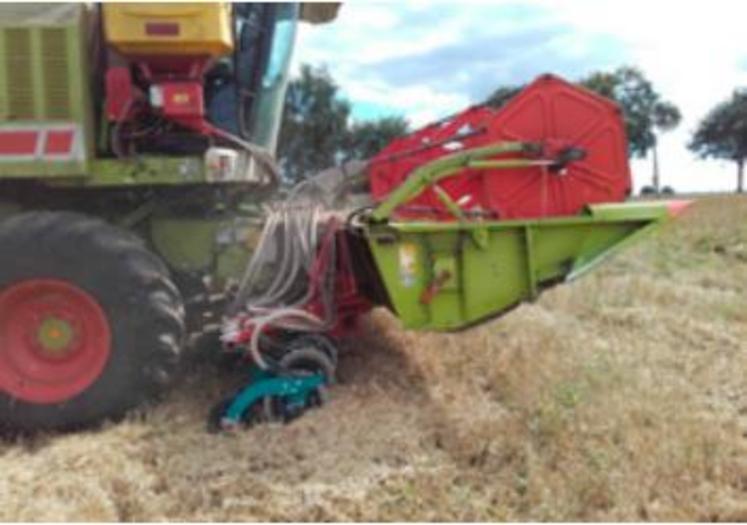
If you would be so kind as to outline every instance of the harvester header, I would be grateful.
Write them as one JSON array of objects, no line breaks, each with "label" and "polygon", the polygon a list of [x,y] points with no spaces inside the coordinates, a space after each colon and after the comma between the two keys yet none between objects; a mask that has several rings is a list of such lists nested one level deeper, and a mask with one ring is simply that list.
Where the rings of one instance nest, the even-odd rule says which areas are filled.
[{"label": "harvester header", "polygon": [[[398,208],[398,215],[404,217],[443,217],[451,214],[446,198],[459,204],[464,213],[477,213],[485,217],[508,219],[578,214],[588,204],[622,201],[630,194],[632,183],[627,157],[627,143],[619,107],[611,101],[552,75],[542,75],[501,108],[477,106],[427,126],[388,145],[371,161],[370,174],[372,195],[381,202],[392,193],[415,184],[410,175],[416,172],[422,178],[440,178],[439,184],[433,185]],[[429,165],[429,173],[423,176],[423,167],[431,161],[446,158],[452,159]],[[497,149],[480,149],[490,145]]]}]

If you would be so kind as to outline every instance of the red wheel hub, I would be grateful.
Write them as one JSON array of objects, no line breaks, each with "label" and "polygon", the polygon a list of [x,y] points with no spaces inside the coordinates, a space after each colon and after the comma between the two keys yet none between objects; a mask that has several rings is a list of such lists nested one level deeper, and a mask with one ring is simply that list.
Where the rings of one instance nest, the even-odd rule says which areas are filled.
[{"label": "red wheel hub", "polygon": [[68,282],[50,279],[33,279],[19,282],[0,292],[0,388],[16,398],[30,403],[45,404],[59,403],[72,398],[87,389],[101,374],[109,358],[111,343],[111,333],[108,320],[102,308],[92,296],[80,288]]}]

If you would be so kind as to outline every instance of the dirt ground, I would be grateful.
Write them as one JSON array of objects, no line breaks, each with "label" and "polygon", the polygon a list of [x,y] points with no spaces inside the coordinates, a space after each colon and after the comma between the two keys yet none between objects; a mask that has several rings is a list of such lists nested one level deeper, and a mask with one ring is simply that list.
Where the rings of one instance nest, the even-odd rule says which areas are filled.
[{"label": "dirt ground", "polygon": [[203,428],[208,409],[238,377],[193,358],[186,367],[177,389],[161,404],[96,431],[0,444],[0,521],[145,520],[747,520],[747,198],[723,197],[702,199],[678,221],[579,281],[550,290],[537,301],[479,328],[452,336],[403,332],[387,312],[375,312],[359,339],[348,342],[341,358],[341,383],[333,389],[330,404],[290,424],[258,427],[235,435],[208,435]]}]

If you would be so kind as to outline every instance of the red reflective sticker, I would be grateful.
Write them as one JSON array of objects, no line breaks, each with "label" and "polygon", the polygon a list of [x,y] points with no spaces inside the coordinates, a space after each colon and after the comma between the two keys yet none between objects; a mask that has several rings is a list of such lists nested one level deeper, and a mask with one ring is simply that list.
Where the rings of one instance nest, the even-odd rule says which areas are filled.
[{"label": "red reflective sticker", "polygon": [[24,130],[22,131],[0,131],[0,155],[16,156],[27,155],[35,155],[39,132],[34,130]]},{"label": "red reflective sticker", "polygon": [[57,131],[49,131],[47,134],[47,138],[44,151],[44,155],[61,155],[70,154],[72,150],[74,137],[74,132],[71,130],[61,130]]}]

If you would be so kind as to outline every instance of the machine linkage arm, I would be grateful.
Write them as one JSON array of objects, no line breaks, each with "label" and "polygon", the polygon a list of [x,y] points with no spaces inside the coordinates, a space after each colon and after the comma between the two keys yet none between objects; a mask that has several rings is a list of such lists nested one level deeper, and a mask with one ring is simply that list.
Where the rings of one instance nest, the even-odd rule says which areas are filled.
[{"label": "machine linkage arm", "polygon": [[[452,214],[461,220],[465,219],[464,214],[459,206],[437,183],[466,169],[508,169],[546,166],[555,171],[561,169],[569,162],[583,159],[586,151],[576,148],[567,148],[561,151],[552,159],[537,158],[544,152],[543,144],[534,142],[498,142],[488,146],[473,148],[436,159],[414,170],[411,175],[380,204],[371,212],[370,219],[376,222],[382,222],[388,219],[397,207],[416,197],[429,187],[433,186],[438,197]],[[528,156],[523,158],[488,159],[495,156],[510,153],[522,153]]]}]

